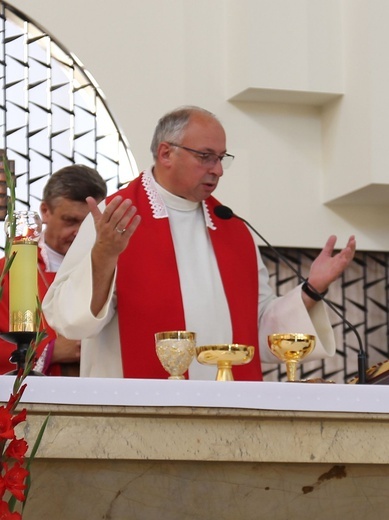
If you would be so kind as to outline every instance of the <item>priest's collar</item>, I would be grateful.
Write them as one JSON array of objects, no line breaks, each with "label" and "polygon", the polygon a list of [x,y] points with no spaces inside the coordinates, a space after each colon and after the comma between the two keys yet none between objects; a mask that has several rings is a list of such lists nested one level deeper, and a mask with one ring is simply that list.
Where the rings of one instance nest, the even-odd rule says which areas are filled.
[{"label": "priest's collar", "polygon": [[150,203],[154,218],[167,218],[168,216],[167,208],[183,211],[192,211],[197,209],[201,204],[203,211],[206,225],[212,229],[216,228],[210,216],[208,208],[205,202],[195,202],[176,196],[169,192],[157,183],[150,168],[142,173],[142,182],[148,197]]},{"label": "priest's collar", "polygon": [[57,272],[64,258],[64,255],[60,254],[49,247],[45,241],[45,235],[44,230],[40,236],[39,243],[40,253],[45,265],[45,270],[52,272]]},{"label": "priest's collar", "polygon": [[182,211],[191,211],[196,209],[200,206],[200,202],[194,202],[175,195],[171,193],[164,188],[155,181],[156,188],[159,193],[162,197],[167,207],[171,209]]}]

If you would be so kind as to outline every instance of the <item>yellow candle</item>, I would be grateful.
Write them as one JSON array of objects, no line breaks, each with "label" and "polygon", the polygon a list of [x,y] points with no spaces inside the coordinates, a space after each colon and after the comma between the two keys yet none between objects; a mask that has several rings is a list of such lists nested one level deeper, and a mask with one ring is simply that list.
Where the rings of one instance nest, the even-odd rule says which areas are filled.
[{"label": "yellow candle", "polygon": [[9,274],[9,307],[10,331],[26,331],[33,332],[37,330],[37,321],[38,311],[37,298],[38,294],[37,271],[37,243],[32,241],[27,241],[19,240],[12,243],[11,253],[16,252]]}]

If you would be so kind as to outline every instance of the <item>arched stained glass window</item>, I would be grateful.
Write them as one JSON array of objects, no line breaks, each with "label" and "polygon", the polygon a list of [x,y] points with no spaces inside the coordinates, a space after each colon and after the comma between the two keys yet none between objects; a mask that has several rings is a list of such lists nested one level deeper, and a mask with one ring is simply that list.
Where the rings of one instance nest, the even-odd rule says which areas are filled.
[{"label": "arched stained glass window", "polygon": [[101,91],[95,81],[76,57],[57,42],[54,37],[19,11],[5,2],[0,2],[0,30],[1,34],[0,63],[0,149],[6,150],[7,159],[13,161],[17,182],[17,209],[38,209],[43,189],[50,175],[62,167],[75,163],[81,163],[97,169],[107,182],[109,194],[138,175],[137,167],[126,140],[111,114]]}]

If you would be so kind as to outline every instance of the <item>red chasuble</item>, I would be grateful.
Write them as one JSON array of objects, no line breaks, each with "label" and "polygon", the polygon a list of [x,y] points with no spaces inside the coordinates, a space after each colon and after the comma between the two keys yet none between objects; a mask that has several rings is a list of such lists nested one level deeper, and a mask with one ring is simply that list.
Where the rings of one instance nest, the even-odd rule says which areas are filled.
[{"label": "red chasuble", "polygon": [[[130,183],[128,187],[119,192],[122,197],[131,199],[142,218],[140,226],[131,239],[128,247],[120,256],[118,261],[116,287],[123,370],[124,377],[133,378],[166,378],[166,373],[156,356],[154,334],[159,331],[178,330],[186,330],[184,312],[178,270],[168,218],[154,218],[151,205],[140,176]],[[233,334],[233,342],[255,346],[255,357],[249,364],[233,368],[234,380],[262,380],[258,343],[258,270],[255,244],[246,226],[238,219],[224,220],[216,219],[215,229],[208,229],[217,260],[230,312]],[[205,202],[212,216],[214,206],[219,204],[215,198],[211,197]]]}]

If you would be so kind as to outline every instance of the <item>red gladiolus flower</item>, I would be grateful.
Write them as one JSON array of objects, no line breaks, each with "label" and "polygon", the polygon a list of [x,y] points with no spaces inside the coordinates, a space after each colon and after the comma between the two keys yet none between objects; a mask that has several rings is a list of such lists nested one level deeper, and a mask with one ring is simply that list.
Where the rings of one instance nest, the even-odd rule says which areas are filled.
[{"label": "red gladiolus flower", "polygon": [[25,439],[18,439],[14,438],[9,444],[5,452],[5,454],[8,458],[12,458],[22,463],[23,461],[28,448],[28,445]]},{"label": "red gladiolus flower", "polygon": [[2,498],[6,490],[5,483],[3,478],[0,474],[0,499]]},{"label": "red gladiolus flower", "polygon": [[10,410],[11,411],[16,405],[22,396],[27,386],[27,384],[23,384],[20,388],[19,391],[14,394],[11,394],[8,402],[6,406],[8,410]]},{"label": "red gladiolus flower", "polygon": [[16,415],[12,417],[12,423],[13,427],[17,426],[20,423],[24,421],[26,421],[27,414],[26,409],[23,409],[21,412]]},{"label": "red gladiolus flower", "polygon": [[6,463],[4,463],[5,472],[4,477],[4,481],[6,489],[19,501],[24,501],[25,497],[23,491],[28,487],[24,484],[25,478],[29,475],[29,471],[24,468],[19,464],[15,464],[9,471]]},{"label": "red gladiolus flower", "polygon": [[22,520],[22,517],[20,513],[16,512],[10,512],[9,507],[7,502],[1,500],[0,505],[0,520]]},{"label": "red gladiolus flower", "polygon": [[14,432],[11,413],[10,414],[6,407],[2,406],[1,408],[0,406],[0,438],[6,439],[10,439],[14,438]]},{"label": "red gladiolus flower", "polygon": [[9,398],[8,402],[6,406],[7,410],[13,410],[11,409],[15,406],[17,399],[17,394],[11,394]]}]

